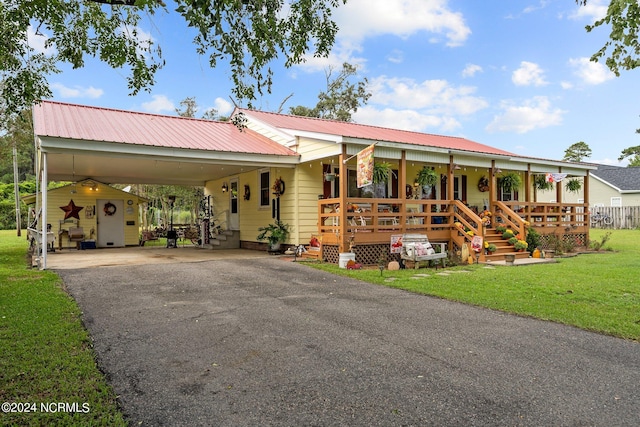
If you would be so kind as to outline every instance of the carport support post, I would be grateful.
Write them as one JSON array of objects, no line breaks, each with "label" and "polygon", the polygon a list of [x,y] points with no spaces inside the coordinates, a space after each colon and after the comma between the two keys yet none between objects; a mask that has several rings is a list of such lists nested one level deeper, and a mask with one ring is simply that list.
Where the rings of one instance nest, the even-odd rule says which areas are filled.
[{"label": "carport support post", "polygon": [[47,152],[42,152],[42,181],[41,185],[42,199],[42,204],[41,227],[42,232],[40,242],[36,246],[37,250],[41,252],[41,258],[40,269],[45,270],[47,266],[47,219],[48,221],[47,214],[48,201],[47,192],[48,185]]}]

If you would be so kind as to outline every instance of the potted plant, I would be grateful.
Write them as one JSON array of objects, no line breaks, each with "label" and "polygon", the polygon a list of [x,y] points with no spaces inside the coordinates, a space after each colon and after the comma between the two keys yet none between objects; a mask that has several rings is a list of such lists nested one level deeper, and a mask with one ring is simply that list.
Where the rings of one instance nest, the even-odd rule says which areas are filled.
[{"label": "potted plant", "polygon": [[267,241],[269,245],[268,250],[270,252],[279,252],[281,243],[283,243],[287,239],[290,232],[289,229],[289,225],[277,219],[275,222],[265,227],[259,227],[258,230],[260,232],[256,238],[260,241]]},{"label": "potted plant", "polygon": [[534,182],[534,188],[537,190],[549,190],[553,189],[553,183],[546,180],[546,176],[544,175],[535,175],[533,182]]},{"label": "potted plant", "polygon": [[528,247],[528,245],[526,241],[522,240],[518,240],[515,244],[514,247],[516,251],[523,251],[527,249]]},{"label": "potted plant", "polygon": [[516,238],[518,237],[512,236],[514,237],[511,237],[507,240],[509,244],[514,245],[514,247],[519,240]]},{"label": "potted plant", "polygon": [[577,193],[582,189],[582,183],[579,179],[574,178],[570,179],[569,179],[565,185],[565,188],[568,192]]},{"label": "potted plant", "polygon": [[522,184],[522,178],[518,173],[514,172],[507,172],[501,176],[500,183],[500,187],[506,192],[510,192],[518,190]]},{"label": "potted plant", "polygon": [[438,182],[439,177],[435,170],[430,167],[424,166],[418,173],[416,177],[416,181],[420,186],[424,187],[426,186],[431,187],[435,186]]},{"label": "potted plant", "polygon": [[495,244],[491,243],[485,242],[485,248],[488,254],[491,254],[497,250],[497,246]]},{"label": "potted plant", "polygon": [[390,174],[392,165],[387,162],[379,162],[374,164],[373,173],[373,183],[376,184],[387,183],[389,179]]}]

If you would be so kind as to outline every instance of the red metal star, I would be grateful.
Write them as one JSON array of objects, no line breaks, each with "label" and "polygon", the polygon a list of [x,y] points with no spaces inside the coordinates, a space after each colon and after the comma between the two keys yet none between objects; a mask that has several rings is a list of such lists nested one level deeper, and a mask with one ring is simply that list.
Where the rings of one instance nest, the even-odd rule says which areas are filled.
[{"label": "red metal star", "polygon": [[59,208],[66,212],[65,213],[64,219],[73,218],[80,219],[79,216],[79,212],[85,207],[78,206],[77,207],[72,199],[71,199],[68,205]]}]

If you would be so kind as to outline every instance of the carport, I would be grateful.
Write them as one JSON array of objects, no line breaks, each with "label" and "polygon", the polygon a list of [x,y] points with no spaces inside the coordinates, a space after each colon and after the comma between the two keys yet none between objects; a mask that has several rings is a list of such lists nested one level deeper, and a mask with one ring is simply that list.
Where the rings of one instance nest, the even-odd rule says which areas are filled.
[{"label": "carport", "polygon": [[[34,134],[36,153],[37,192],[40,196],[36,206],[36,212],[42,212],[39,224],[44,236],[47,231],[47,192],[41,190],[47,188],[49,181],[68,181],[75,182],[85,179],[92,179],[111,184],[146,184],[204,186],[206,182],[230,175],[266,167],[294,168],[300,157],[292,150],[248,129],[240,129],[230,122],[220,122],[101,108],[47,101],[43,101],[33,108]],[[40,248],[40,269],[47,269],[47,251]]]}]

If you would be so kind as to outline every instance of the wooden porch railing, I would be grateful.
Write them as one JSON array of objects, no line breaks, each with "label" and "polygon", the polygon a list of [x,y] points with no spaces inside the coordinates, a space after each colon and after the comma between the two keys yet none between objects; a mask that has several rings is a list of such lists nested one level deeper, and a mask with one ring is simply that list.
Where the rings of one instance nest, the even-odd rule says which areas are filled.
[{"label": "wooden porch railing", "polygon": [[418,200],[355,198],[348,198],[346,204],[347,208],[343,209],[340,204],[342,199],[334,198],[332,199],[323,199],[318,202],[318,232],[325,236],[325,243],[339,244],[342,240],[345,246],[349,236],[355,235],[358,243],[368,243],[388,241],[391,234],[401,234],[413,232],[427,233],[431,239],[445,241],[450,240],[450,231],[453,224],[452,202],[445,200]]},{"label": "wooden porch railing", "polygon": [[525,202],[512,201],[508,202],[496,202],[508,207],[511,211],[524,220],[529,222],[530,226],[554,230],[558,227],[569,227],[573,229],[587,230],[589,227],[589,211],[587,207],[584,203],[561,203]]},{"label": "wooden porch railing", "polygon": [[[464,231],[470,230],[475,235],[485,236],[481,219],[477,213],[460,201],[438,200],[347,198],[346,203],[340,198],[318,200],[318,231],[323,237],[323,244],[339,245],[341,252],[349,249],[349,241],[352,237],[356,244],[378,244],[389,242],[391,234],[426,233],[432,241],[449,242],[460,249],[464,243],[470,245],[472,236]],[[492,226],[501,225],[508,226],[525,239],[527,226],[537,227],[539,234],[554,234],[560,226],[580,232],[588,232],[588,213],[582,204],[568,204],[525,202],[509,202],[493,201],[489,206],[492,216]],[[462,224],[462,229],[454,224]],[[345,204],[346,208],[342,208],[341,203]]]}]

